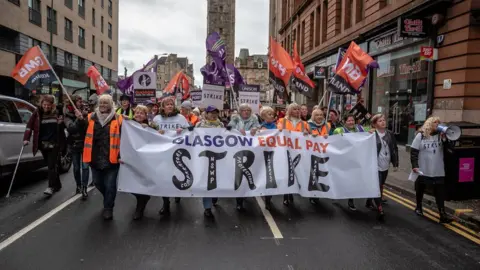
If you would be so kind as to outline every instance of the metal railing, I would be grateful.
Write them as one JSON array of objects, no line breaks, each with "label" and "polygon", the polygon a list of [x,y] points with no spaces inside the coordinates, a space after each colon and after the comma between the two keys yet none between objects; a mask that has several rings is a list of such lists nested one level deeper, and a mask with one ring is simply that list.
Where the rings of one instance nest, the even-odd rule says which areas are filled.
[{"label": "metal railing", "polygon": [[39,11],[32,8],[29,8],[29,20],[30,22],[39,26],[42,26],[42,17],[40,12]]},{"label": "metal railing", "polygon": [[67,40],[71,42],[73,42],[73,34],[72,29],[66,28],[65,29],[65,40]]}]

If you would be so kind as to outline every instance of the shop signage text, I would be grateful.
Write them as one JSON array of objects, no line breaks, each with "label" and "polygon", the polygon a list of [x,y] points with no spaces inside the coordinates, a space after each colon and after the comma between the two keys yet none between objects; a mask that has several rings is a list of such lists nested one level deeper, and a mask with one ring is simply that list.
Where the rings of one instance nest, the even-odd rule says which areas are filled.
[{"label": "shop signage text", "polygon": [[423,38],[427,37],[428,31],[428,20],[427,20],[423,18],[412,18],[406,17],[404,18],[400,18],[398,22],[398,31],[402,37],[416,37]]},{"label": "shop signage text", "polygon": [[407,38],[400,36],[398,32],[396,31],[378,38],[374,40],[370,41],[369,48],[369,54],[378,54],[386,52],[415,42],[420,40],[420,38]]}]

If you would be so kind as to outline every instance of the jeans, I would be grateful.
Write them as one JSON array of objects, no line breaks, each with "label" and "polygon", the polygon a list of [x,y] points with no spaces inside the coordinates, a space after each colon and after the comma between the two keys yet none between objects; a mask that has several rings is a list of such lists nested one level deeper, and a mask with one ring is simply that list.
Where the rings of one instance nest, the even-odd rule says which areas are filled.
[{"label": "jeans", "polygon": [[89,173],[89,169],[88,165],[82,162],[82,152],[73,151],[71,152],[72,156],[73,170],[75,180],[77,187],[84,186],[86,187],[88,185]]},{"label": "jeans", "polygon": [[44,160],[46,161],[48,169],[48,187],[57,190],[61,189],[62,185],[59,177],[58,166],[58,158],[59,158],[58,154],[59,152],[58,147],[55,147],[51,149],[41,149],[41,152]]},{"label": "jeans", "polygon": [[[378,210],[381,211],[383,210],[382,203],[383,192],[383,188],[387,178],[388,174],[388,170],[384,171],[378,171],[379,182],[380,192],[380,197],[376,198],[373,199],[377,207]],[[372,200],[372,199],[367,199],[367,204],[370,204]]]},{"label": "jeans", "polygon": [[119,169],[119,166],[114,165],[110,167],[102,170],[91,167],[92,173],[92,177],[96,187],[102,194],[104,198],[103,203],[105,209],[113,209],[115,202],[116,195],[117,191],[117,177]]},{"label": "jeans", "polygon": [[212,207],[212,198],[202,198],[204,209],[211,209]]}]

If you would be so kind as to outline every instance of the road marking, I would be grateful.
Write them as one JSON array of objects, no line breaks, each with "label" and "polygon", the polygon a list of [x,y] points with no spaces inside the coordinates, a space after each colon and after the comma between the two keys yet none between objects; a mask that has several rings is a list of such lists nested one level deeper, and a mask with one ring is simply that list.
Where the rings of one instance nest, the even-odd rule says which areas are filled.
[{"label": "road marking", "polygon": [[[449,224],[441,224],[445,227],[462,236],[466,238],[479,245],[480,245],[480,239],[473,236]],[[402,201],[403,200],[398,199],[393,196],[389,195],[391,194],[384,193],[384,195],[388,197],[398,203],[412,210],[415,210],[415,207]],[[424,216],[436,222],[440,222],[438,218],[428,213],[424,213]]]},{"label": "road marking", "polygon": [[264,216],[266,221],[270,228],[275,239],[283,239],[283,236],[278,227],[271,214],[268,210],[265,209],[265,205],[263,200],[261,199],[263,198],[256,196],[258,197],[255,197],[258,204]]},{"label": "road marking", "polygon": [[[465,231],[476,237],[480,237],[480,233],[472,230],[472,229],[466,227],[459,223],[455,221],[454,220],[451,224],[455,226],[460,229]],[[414,207],[416,207],[416,203],[398,195],[387,190],[383,191],[388,195],[392,196]],[[428,213],[438,219],[440,217],[438,213],[427,208],[426,207],[423,211]]]},{"label": "road marking", "polygon": [[294,270],[294,267],[291,265],[287,265],[287,266],[289,270]]},{"label": "road marking", "polygon": [[[59,212],[63,209],[71,204],[80,198],[81,198],[81,194],[77,194],[61,204],[30,224],[25,227],[19,231],[9,237],[2,242],[0,244],[0,251],[1,251],[19,239],[32,230],[37,227],[50,218]],[[95,187],[91,187],[86,190],[89,192]]]},{"label": "road marking", "polygon": [[462,213],[466,213],[473,212],[473,210],[471,209],[455,209],[455,211],[454,215],[457,216],[458,216]]}]

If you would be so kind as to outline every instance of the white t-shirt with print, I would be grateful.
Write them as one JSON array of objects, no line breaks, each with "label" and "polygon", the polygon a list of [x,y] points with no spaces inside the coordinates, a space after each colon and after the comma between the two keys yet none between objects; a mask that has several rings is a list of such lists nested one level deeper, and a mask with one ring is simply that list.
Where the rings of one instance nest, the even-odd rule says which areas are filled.
[{"label": "white t-shirt with print", "polygon": [[175,115],[177,116],[165,117],[164,117],[160,115],[155,116],[153,120],[153,122],[157,125],[158,125],[159,130],[175,130],[179,128],[186,128],[190,126],[189,122],[186,119],[183,115],[179,114]]},{"label": "white t-shirt with print", "polygon": [[443,143],[441,139],[438,134],[428,137],[430,138],[423,137],[422,139],[422,134],[418,133],[414,139],[412,143],[411,148],[419,150],[419,155],[418,159],[419,169],[423,174],[424,176],[431,177],[445,177],[444,164],[444,160]]},{"label": "white t-shirt with print", "polygon": [[376,132],[380,138],[381,144],[381,148],[380,152],[378,156],[378,171],[386,171],[389,169],[391,158],[390,151],[387,143],[384,139],[386,132],[382,133],[377,130]]}]

